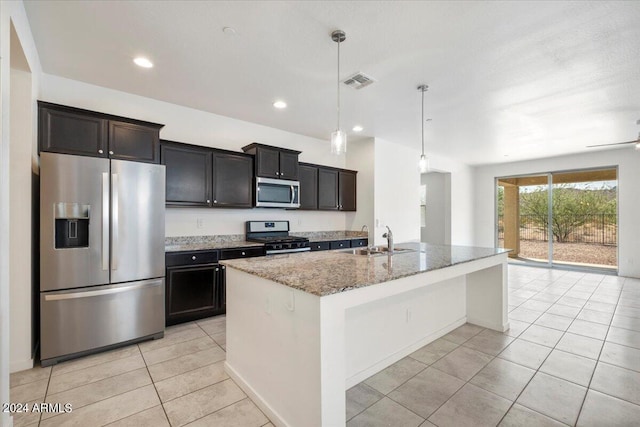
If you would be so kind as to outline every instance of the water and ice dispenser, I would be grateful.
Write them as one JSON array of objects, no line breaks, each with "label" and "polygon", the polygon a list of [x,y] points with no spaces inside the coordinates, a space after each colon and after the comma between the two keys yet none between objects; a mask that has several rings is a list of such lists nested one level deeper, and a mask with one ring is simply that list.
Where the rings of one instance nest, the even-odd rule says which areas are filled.
[{"label": "water and ice dispenser", "polygon": [[54,205],[55,213],[55,249],[82,248],[89,248],[89,233],[90,205],[75,203],[57,203]]}]

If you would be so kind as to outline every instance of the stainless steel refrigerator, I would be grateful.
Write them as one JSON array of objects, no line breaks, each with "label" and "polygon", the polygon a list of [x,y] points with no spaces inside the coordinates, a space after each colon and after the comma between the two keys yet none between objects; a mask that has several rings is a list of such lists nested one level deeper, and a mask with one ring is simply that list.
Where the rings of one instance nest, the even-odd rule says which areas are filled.
[{"label": "stainless steel refrigerator", "polygon": [[43,366],[126,343],[163,336],[165,320],[164,305],[165,169],[162,165],[42,152],[41,156],[40,239],[40,268],[41,360]]}]

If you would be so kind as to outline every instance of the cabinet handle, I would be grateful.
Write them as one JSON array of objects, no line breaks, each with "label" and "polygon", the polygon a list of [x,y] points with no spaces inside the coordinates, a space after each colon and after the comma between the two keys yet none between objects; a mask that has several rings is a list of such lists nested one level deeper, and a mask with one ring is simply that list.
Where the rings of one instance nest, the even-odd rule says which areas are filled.
[{"label": "cabinet handle", "polygon": [[103,150],[98,150],[99,155],[100,154],[103,154]]},{"label": "cabinet handle", "polygon": [[217,200],[214,200],[213,203],[216,204],[217,202]]},{"label": "cabinet handle", "polygon": [[275,172],[275,173],[277,176],[281,174],[279,172]]},{"label": "cabinet handle", "polygon": [[216,268],[215,271],[218,272],[219,270],[219,268]]},{"label": "cabinet handle", "polygon": [[243,256],[247,255],[246,254],[244,251],[240,254]]},{"label": "cabinet handle", "polygon": [[285,175],[282,171],[280,174],[280,176],[284,176]]},{"label": "cabinet handle", "polygon": [[205,201],[208,203],[212,202],[208,199],[208,200]]},{"label": "cabinet handle", "polygon": [[115,153],[113,151],[109,151],[109,154],[112,155]]},{"label": "cabinet handle", "polygon": [[192,256],[192,260],[196,260],[198,258],[196,256]]}]

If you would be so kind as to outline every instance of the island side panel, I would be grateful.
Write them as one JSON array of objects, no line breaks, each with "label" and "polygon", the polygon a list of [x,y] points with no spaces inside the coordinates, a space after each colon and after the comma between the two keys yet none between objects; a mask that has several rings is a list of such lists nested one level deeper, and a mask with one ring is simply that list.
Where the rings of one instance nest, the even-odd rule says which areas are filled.
[{"label": "island side panel", "polygon": [[320,297],[227,267],[227,359],[225,365],[227,372],[277,426],[321,426],[321,400]]},{"label": "island side panel", "polygon": [[507,253],[497,256],[501,262],[494,266],[483,269],[467,274],[466,278],[467,286],[467,321],[474,324],[498,331],[503,332],[509,329],[508,317],[508,290]]},{"label": "island side panel", "polygon": [[430,284],[427,274],[419,274],[379,285],[397,289],[406,284],[413,284],[411,290],[347,309],[346,314],[346,346],[347,350],[346,369],[347,387],[353,386],[422,347],[465,323],[466,317],[465,278],[462,276]]}]

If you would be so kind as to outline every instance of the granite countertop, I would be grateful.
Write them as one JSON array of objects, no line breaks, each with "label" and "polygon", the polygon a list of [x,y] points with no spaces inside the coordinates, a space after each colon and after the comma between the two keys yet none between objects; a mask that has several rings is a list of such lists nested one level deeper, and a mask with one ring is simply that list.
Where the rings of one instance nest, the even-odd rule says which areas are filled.
[{"label": "granite countertop", "polygon": [[167,237],[165,240],[165,252],[191,251],[200,250],[209,250],[233,248],[244,247],[262,247],[264,244],[244,240],[244,235],[220,235],[216,236],[193,236]]},{"label": "granite countertop", "polygon": [[367,232],[351,231],[324,231],[322,232],[291,232],[290,235],[295,236],[308,238],[310,242],[334,241],[341,240],[367,239]]},{"label": "granite countertop", "polygon": [[176,244],[165,245],[165,252],[191,251],[202,250],[209,250],[233,248],[246,247],[260,247],[265,246],[260,243],[244,241],[231,241],[229,242],[214,242],[210,243],[206,242],[199,242]]},{"label": "granite countertop", "polygon": [[454,265],[509,252],[509,249],[433,245],[421,243],[396,244],[396,248],[409,250],[396,252],[391,258],[385,254],[369,256],[347,253],[343,250],[325,251],[275,255],[246,259],[239,259],[223,261],[227,266],[297,289],[319,296],[324,296],[385,282]]},{"label": "granite countertop", "polygon": [[[264,245],[256,242],[246,242],[244,234],[236,234],[234,235],[187,236],[171,237],[165,237],[165,252],[193,251],[198,250],[209,250],[233,248],[248,247],[260,247]],[[322,232],[291,232],[290,235],[295,236],[307,237],[312,242],[340,240],[347,240],[367,238],[367,232],[349,231],[324,231]]]}]

